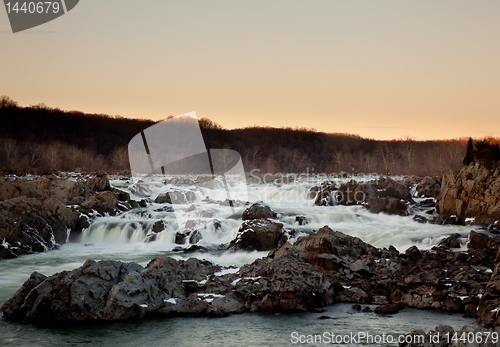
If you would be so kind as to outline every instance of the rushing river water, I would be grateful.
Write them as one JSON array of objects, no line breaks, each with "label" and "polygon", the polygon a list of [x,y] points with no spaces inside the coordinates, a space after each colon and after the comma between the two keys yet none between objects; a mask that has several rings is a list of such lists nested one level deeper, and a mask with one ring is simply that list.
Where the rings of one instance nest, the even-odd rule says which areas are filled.
[{"label": "rushing river water", "polygon": [[[352,310],[350,304],[336,304],[325,308],[327,312],[272,315],[249,313],[222,318],[176,318],[148,319],[127,322],[37,325],[10,322],[0,317],[0,346],[74,346],[78,345],[101,346],[264,346],[287,346],[300,340],[301,335],[330,333],[345,334],[364,332],[374,335],[390,334],[396,342],[398,335],[419,329],[428,330],[440,324],[447,324],[458,329],[465,325],[476,326],[476,320],[443,313],[405,309],[395,316],[377,316],[373,313],[362,313]],[[177,259],[195,257],[207,259],[217,264],[241,266],[266,255],[268,252],[220,252],[184,254],[171,251],[179,245],[174,243],[175,232],[188,221],[202,226],[200,245],[208,246],[226,243],[233,239],[241,225],[241,207],[232,207],[219,203],[227,197],[228,189],[210,190],[210,199],[206,199],[208,188],[165,184],[160,179],[145,182],[153,197],[172,188],[193,191],[197,200],[183,205],[175,205],[175,210],[165,209],[165,205],[153,204],[115,216],[97,217],[77,242],[67,243],[57,250],[0,261],[0,305],[10,298],[34,270],[49,275],[81,266],[86,259],[133,261],[145,266],[151,259],[160,256],[171,256]],[[312,200],[307,199],[309,189],[320,182],[309,179],[289,184],[251,184],[247,187],[228,180],[232,200],[246,195],[250,201],[263,200],[279,213],[279,217],[289,228],[297,230],[301,236],[328,224],[332,229],[356,236],[377,247],[395,246],[400,252],[414,245],[422,249],[429,249],[447,235],[457,233],[466,237],[471,227],[433,225],[417,223],[413,218],[370,213],[361,206],[340,206],[324,207],[312,206]],[[131,193],[132,197],[139,200],[129,180],[114,176],[111,185]],[[153,224],[162,220],[165,230],[158,234],[155,242],[144,242]],[[306,216],[311,222],[300,227],[294,219],[297,215]],[[398,345],[387,340],[369,345],[377,346]],[[370,180],[376,177],[364,176],[355,180]],[[367,345],[359,340],[350,346]],[[339,184],[348,179],[331,179]],[[323,315],[332,319],[318,320]]]}]

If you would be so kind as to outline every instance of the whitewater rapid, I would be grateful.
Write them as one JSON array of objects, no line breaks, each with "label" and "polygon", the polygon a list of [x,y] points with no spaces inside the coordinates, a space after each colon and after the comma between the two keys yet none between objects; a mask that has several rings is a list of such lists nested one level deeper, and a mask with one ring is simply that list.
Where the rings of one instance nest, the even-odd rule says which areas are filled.
[{"label": "whitewater rapid", "polygon": [[[211,189],[201,186],[165,183],[163,179],[156,177],[142,179],[143,193],[149,192],[149,197],[138,195],[134,180],[124,177],[110,176],[110,185],[128,192],[134,200],[148,199],[147,205],[113,216],[97,216],[77,240],[64,244],[58,249],[1,261],[0,270],[0,305],[10,298],[34,271],[49,275],[78,268],[88,259],[133,262],[146,266],[149,261],[160,256],[170,256],[176,259],[199,258],[224,266],[232,265],[239,267],[267,255],[267,252],[233,252],[225,251],[197,252],[186,254],[174,251],[179,247],[185,248],[190,246],[175,244],[175,233],[185,228],[186,223],[193,225],[202,233],[199,245],[210,247],[227,243],[235,237],[242,223],[241,214],[247,205],[235,203],[234,208],[225,203],[228,191],[218,183]],[[239,345],[253,346],[266,345],[289,346],[291,332],[301,328],[304,333],[317,333],[326,329],[349,332],[364,329],[371,332],[406,333],[415,329],[428,330],[441,323],[460,328],[465,324],[476,325],[475,320],[443,313],[409,310],[392,317],[380,317],[372,313],[359,316],[346,303],[325,307],[334,320],[320,321],[317,313],[302,313],[274,316],[244,314],[218,320],[172,318],[167,320],[102,324],[39,327],[0,319],[0,346],[43,346],[80,344],[101,345],[171,345],[196,346],[202,344],[209,346],[231,345],[237,338]],[[261,200],[270,205],[287,228],[298,231],[291,242],[326,225],[335,230],[357,237],[377,247],[395,246],[401,253],[413,245],[421,249],[430,249],[448,235],[458,233],[462,235],[463,249],[471,227],[446,225],[422,224],[413,220],[412,216],[403,217],[369,213],[363,206],[313,206],[313,200],[308,198],[310,188],[320,184],[323,178],[310,178],[284,184],[249,184],[228,180],[229,190],[233,199],[246,198],[250,203]],[[172,189],[194,192],[194,201],[173,206],[154,203],[155,197]],[[145,242],[151,234],[154,223],[161,223],[164,228],[152,242]],[[309,224],[299,225],[295,218],[299,215],[307,217]],[[371,181],[377,176],[355,176],[356,181]],[[352,179],[328,177],[338,185]],[[191,333],[194,326],[203,338]],[[213,337],[214,332],[225,335],[221,339]],[[427,210],[412,209],[413,213],[423,213]]]},{"label": "whitewater rapid", "polygon": [[[235,238],[242,223],[241,212],[249,205],[240,204],[234,208],[222,203],[227,197],[226,190],[222,188],[210,189],[199,186],[172,184],[164,184],[162,178],[155,177],[142,180],[140,184],[148,188],[150,196],[146,198],[154,201],[155,197],[170,190],[194,192],[196,199],[191,202],[173,205],[173,211],[164,204],[149,203],[147,207],[135,209],[116,216],[99,217],[83,233],[79,242],[94,247],[101,245],[120,245],[126,248],[132,245],[143,252],[170,251],[180,246],[174,242],[176,231],[184,230],[186,224],[195,225],[202,235],[198,245],[211,247],[227,243]],[[349,206],[313,206],[314,199],[309,199],[310,188],[321,183],[324,178],[309,178],[285,184],[253,184],[243,185],[228,181],[232,195],[238,197],[247,197],[249,202],[263,201],[278,213],[278,218],[285,223],[285,227],[295,230],[298,237],[313,232],[326,225],[334,230],[358,237],[376,247],[388,247],[392,245],[401,252],[412,246],[416,246],[421,249],[429,249],[438,244],[447,235],[458,233],[466,237],[471,227],[419,223],[410,216],[396,216],[371,213],[361,205]],[[112,185],[129,193],[133,199],[140,200],[145,196],[135,194],[134,183],[131,179],[113,177],[110,181]],[[164,230],[156,235],[156,241],[144,243],[156,222],[163,223]],[[356,176],[355,179],[362,182],[377,179],[377,176]],[[310,222],[305,225],[299,225],[295,216],[305,216]],[[352,178],[339,178],[329,177],[338,186]],[[235,265],[242,265],[234,256]],[[179,247],[189,247],[188,243]],[[219,226],[215,229],[214,222]],[[239,254],[243,258],[249,258]]]}]

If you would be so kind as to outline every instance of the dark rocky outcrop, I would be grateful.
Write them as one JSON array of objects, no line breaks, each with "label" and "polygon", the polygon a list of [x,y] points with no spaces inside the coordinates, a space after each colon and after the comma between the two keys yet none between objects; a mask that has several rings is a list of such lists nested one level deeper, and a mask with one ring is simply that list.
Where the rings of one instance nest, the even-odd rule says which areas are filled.
[{"label": "dark rocky outcrop", "polygon": [[434,197],[434,198],[438,197],[441,189],[442,177],[429,177],[429,176],[422,179],[416,186],[416,196],[421,197]]},{"label": "dark rocky outcrop", "polygon": [[490,280],[486,287],[485,293],[482,296],[478,309],[479,323],[487,327],[500,326],[500,250],[497,255],[496,260],[495,268],[492,275]]},{"label": "dark rocky outcrop", "polygon": [[[154,314],[167,316],[190,315],[219,316],[246,311],[281,312],[302,311],[341,301],[363,304],[372,303],[381,305],[375,312],[382,314],[393,314],[405,306],[426,309],[439,309],[452,312],[460,312],[475,318],[481,295],[483,305],[489,305],[490,293],[497,295],[495,288],[498,274],[498,260],[492,279],[491,247],[499,241],[489,236],[487,248],[472,249],[467,252],[454,252],[441,246],[432,251],[420,251],[414,246],[401,255],[395,248],[378,249],[358,239],[324,227],[314,234],[301,238],[293,245],[287,242],[277,249],[273,249],[268,255],[238,269],[223,269],[211,263],[195,259],[180,262],[170,258],[155,258],[144,268],[136,264],[111,261],[87,261],[81,268],[47,277],[34,273],[11,299],[4,304],[2,311],[7,319],[35,321],[59,320],[66,321],[130,319]],[[267,220],[252,220],[244,223],[262,222]]]},{"label": "dark rocky outcrop", "polygon": [[409,214],[408,209],[408,203],[415,203],[412,198],[409,189],[405,184],[396,181],[388,177],[386,178],[381,177],[380,179],[366,183],[359,183],[353,180],[343,184],[336,190],[335,185],[329,181],[324,181],[320,187],[312,187],[318,190],[315,200],[315,205],[320,206],[330,206],[338,204],[345,205],[365,205],[372,213],[378,213],[383,212],[389,214],[393,214],[405,216]]},{"label": "dark rocky outcrop", "polygon": [[448,174],[444,176],[443,181],[442,188],[438,198],[436,209],[443,219],[457,218],[459,223],[463,224],[467,218],[474,219],[475,223],[488,225],[500,220],[500,171],[499,167],[489,170],[477,163],[464,168],[457,174]]},{"label": "dark rocky outcrop", "polygon": [[315,199],[314,205],[318,206],[331,206],[335,204],[334,198],[334,193],[337,189],[335,183],[329,180],[324,180],[320,186],[315,186],[310,189],[309,194],[309,198]]},{"label": "dark rocky outcrop", "polygon": [[461,246],[460,241],[461,235],[459,234],[453,234],[443,239],[439,244],[439,246],[445,247],[448,248],[460,248]]},{"label": "dark rocky outcrop", "polygon": [[242,219],[245,220],[263,219],[268,218],[277,218],[277,213],[274,211],[266,204],[262,201],[257,201],[245,210],[242,214]]},{"label": "dark rocky outcrop", "polygon": [[374,213],[378,213],[382,212],[393,215],[397,215],[404,216],[408,215],[408,206],[402,200],[394,198],[376,198],[370,200],[368,204],[368,209]]},{"label": "dark rocky outcrop", "polygon": [[236,237],[229,245],[229,249],[236,250],[247,250],[268,251],[277,247],[281,244],[287,241],[288,238],[285,233],[284,224],[278,220],[267,218],[266,219],[250,220],[244,222],[240,228]]},{"label": "dark rocky outcrop", "polygon": [[66,179],[53,175],[34,180],[0,178],[0,259],[17,257],[18,255],[44,251],[55,248],[66,242],[70,233],[77,234],[89,225],[89,221],[95,213],[102,215],[106,213],[113,214],[133,207],[128,194],[120,190],[111,188],[106,174],[98,174],[88,178],[76,180]]}]

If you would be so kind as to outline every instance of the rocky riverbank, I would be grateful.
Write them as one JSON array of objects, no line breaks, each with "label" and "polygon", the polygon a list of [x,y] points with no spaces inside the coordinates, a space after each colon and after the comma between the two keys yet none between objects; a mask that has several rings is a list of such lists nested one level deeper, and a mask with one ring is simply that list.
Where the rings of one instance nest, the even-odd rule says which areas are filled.
[{"label": "rocky riverbank", "polygon": [[14,258],[20,255],[53,249],[66,242],[70,236],[75,237],[82,232],[96,216],[107,214],[115,214],[146,203],[131,200],[129,194],[120,190],[111,187],[106,174],[94,174],[86,177],[80,176],[70,179],[53,175],[33,180],[18,178],[0,178],[0,259]]},{"label": "rocky riverbank", "polygon": [[492,277],[498,274],[499,260],[496,256],[500,239],[471,232],[468,252],[455,252],[443,245],[432,251],[419,251],[415,246],[400,254],[395,248],[378,249],[356,238],[332,230],[325,226],[312,235],[303,237],[293,244],[287,242],[264,257],[240,268],[222,268],[209,262],[192,258],[185,261],[166,257],[153,259],[145,268],[137,264],[114,261],[88,261],[78,269],[62,272],[48,277],[34,272],[13,297],[2,306],[4,317],[14,320],[45,321],[124,320],[152,315],[167,316],[221,316],[248,311],[283,312],[310,310],[340,301],[364,304],[373,303],[380,305],[376,313],[393,314],[405,306],[426,309],[438,309],[474,317],[479,313],[481,323],[488,319],[488,313],[482,314],[481,307],[500,306],[500,297],[488,294],[496,284]]},{"label": "rocky riverbank", "polygon": [[451,173],[444,176],[443,181],[442,188],[438,198],[436,209],[443,219],[462,224],[467,221],[486,226],[493,230],[498,230],[500,227],[500,166],[489,170],[478,163],[473,163],[456,174]]}]

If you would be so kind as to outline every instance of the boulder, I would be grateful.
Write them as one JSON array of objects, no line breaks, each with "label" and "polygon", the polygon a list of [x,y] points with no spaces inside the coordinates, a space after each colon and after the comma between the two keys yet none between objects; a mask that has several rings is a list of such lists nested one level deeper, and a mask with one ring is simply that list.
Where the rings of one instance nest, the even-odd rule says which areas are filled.
[{"label": "boulder", "polygon": [[114,194],[110,191],[106,191],[98,193],[91,196],[82,203],[79,208],[81,212],[88,213],[93,210],[94,210],[101,214],[113,212],[118,204],[118,200]]},{"label": "boulder", "polygon": [[111,189],[109,180],[107,174],[98,174],[94,177],[91,177],[87,179],[86,184],[89,189],[91,193],[101,192],[104,191],[109,190]]},{"label": "boulder", "polygon": [[257,201],[245,210],[242,214],[242,219],[245,220],[266,219],[267,218],[277,218],[277,213],[270,208],[267,204],[262,201]]},{"label": "boulder", "polygon": [[243,222],[243,223],[239,230],[236,238],[230,243],[229,248],[235,250],[249,250],[266,251],[277,248],[280,242],[283,241],[284,231],[284,223],[268,218],[266,219],[250,220]]},{"label": "boulder", "polygon": [[[94,210],[101,214],[108,213],[113,214],[117,212],[127,210],[138,205],[130,201],[129,194],[117,189],[111,189],[107,174],[98,174],[84,181],[80,178],[76,180],[62,178],[55,175],[46,176],[35,180],[23,179],[10,180],[6,179],[0,179],[0,238],[5,241],[0,254],[0,259],[52,249],[66,242],[69,235],[71,240],[77,240],[83,229],[89,226],[90,213]],[[73,231],[73,236],[67,234]]]},{"label": "boulder", "polygon": [[385,314],[387,315],[399,313],[400,310],[404,308],[405,305],[402,303],[399,303],[395,304],[384,304],[375,308],[374,312],[377,314]]},{"label": "boulder", "polygon": [[311,198],[315,198],[314,205],[319,206],[331,206],[336,204],[335,200],[334,192],[336,189],[335,183],[329,180],[324,180],[319,187],[313,187],[310,189],[309,196]]},{"label": "boulder", "polygon": [[349,182],[342,184],[339,188],[335,198],[335,203],[343,205],[353,205],[364,204],[368,203],[372,199],[378,197],[377,187],[373,184],[367,183],[359,183],[353,180],[349,181]]},{"label": "boulder", "polygon": [[[424,309],[436,309],[473,315],[477,311],[485,324],[496,324],[500,293],[498,285],[500,255],[496,258],[493,276],[490,251],[499,241],[493,237],[488,237],[488,248],[470,249],[466,252],[456,252],[444,247],[436,247],[431,252],[411,247],[402,254],[392,247],[388,249],[378,249],[357,238],[335,231],[326,226],[317,232],[301,238],[292,245],[282,239],[283,245],[270,251],[268,255],[242,267],[222,269],[207,261],[192,259],[178,261],[171,258],[155,258],[144,268],[138,264],[109,261],[96,262],[88,261],[80,268],[46,277],[35,273],[2,308],[5,318],[16,320],[51,321],[119,320],[136,318],[154,314],[168,316],[218,316],[247,311],[278,312],[293,312],[313,309],[339,301],[382,305],[376,312],[388,314],[406,306]],[[263,219],[244,221],[248,225],[280,223],[276,220]],[[194,244],[191,251],[202,252],[207,250]],[[479,294],[484,294],[480,303]]]},{"label": "boulder", "polygon": [[443,239],[439,244],[439,246],[441,246],[449,248],[460,248],[461,246],[459,240],[460,237],[461,239],[461,235],[459,234],[453,234],[455,235],[451,235]]},{"label": "boulder", "polygon": [[394,198],[377,198],[371,199],[368,204],[368,208],[370,212],[377,213],[383,212],[388,214],[404,216],[408,215],[408,207],[402,200]]},{"label": "boulder", "polygon": [[442,177],[424,177],[416,187],[416,195],[419,197],[438,197],[440,192],[441,188]]},{"label": "boulder", "polygon": [[472,249],[474,249],[478,250],[487,248],[490,239],[487,235],[475,232],[476,231],[471,231],[469,235],[467,246]]},{"label": "boulder", "polygon": [[402,183],[396,181],[389,177],[387,177],[380,185],[382,192],[379,193],[379,196],[385,196],[407,201],[411,199],[411,195],[408,188]]},{"label": "boulder", "polygon": [[300,215],[295,217],[295,221],[300,225],[305,225],[310,223],[310,221],[306,216]]}]

